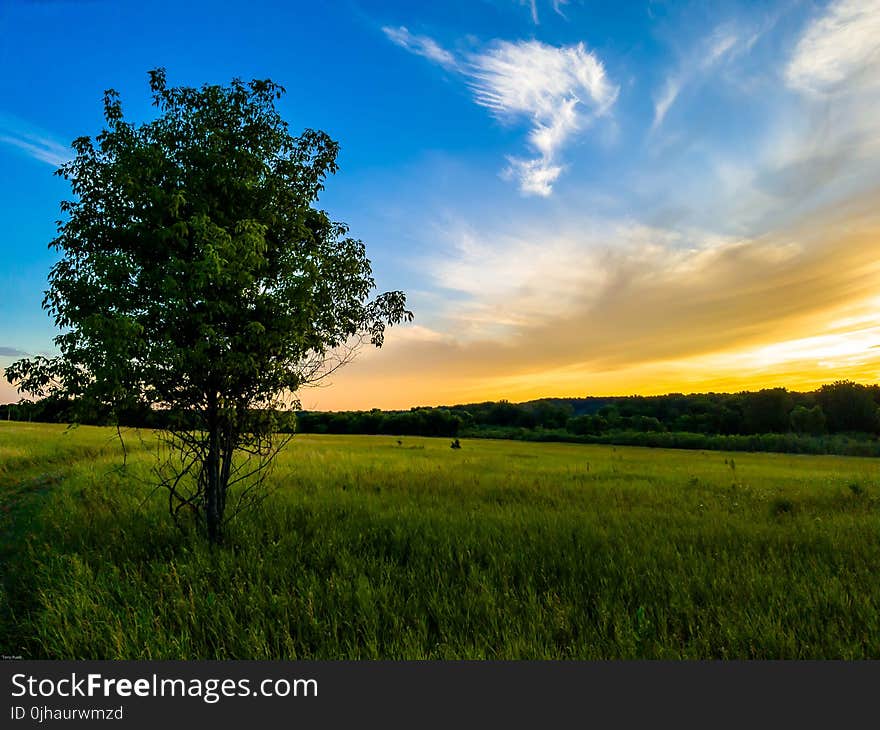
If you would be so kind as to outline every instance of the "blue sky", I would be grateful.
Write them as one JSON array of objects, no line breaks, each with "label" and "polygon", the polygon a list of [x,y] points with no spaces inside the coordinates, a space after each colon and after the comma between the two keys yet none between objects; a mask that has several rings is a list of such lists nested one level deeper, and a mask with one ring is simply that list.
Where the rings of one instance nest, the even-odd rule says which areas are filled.
[{"label": "blue sky", "polygon": [[[271,78],[288,88],[279,108],[293,127],[323,128],[342,143],[341,172],[329,184],[321,204],[366,242],[380,287],[406,289],[417,321],[391,335],[384,351],[365,353],[329,387],[301,395],[306,407],[395,407],[488,398],[751,387],[774,384],[805,387],[842,376],[876,380],[880,321],[878,299],[876,193],[880,177],[880,0],[760,3],[529,1],[205,3],[9,0],[0,7],[0,60],[7,71],[0,81],[0,368],[20,353],[52,352],[53,327],[40,304],[53,254],[47,250],[67,187],[51,174],[75,136],[100,132],[103,89],[118,89],[128,118],[150,116],[146,71],[164,65],[171,84],[223,83],[233,77]],[[0,385],[0,401],[18,397]]]}]

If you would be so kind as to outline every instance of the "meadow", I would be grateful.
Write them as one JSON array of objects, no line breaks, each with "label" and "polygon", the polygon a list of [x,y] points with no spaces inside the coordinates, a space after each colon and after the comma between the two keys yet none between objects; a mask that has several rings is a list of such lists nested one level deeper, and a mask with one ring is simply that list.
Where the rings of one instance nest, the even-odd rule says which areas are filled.
[{"label": "meadow", "polygon": [[149,487],[155,437],[149,432],[125,434],[128,455],[125,467],[115,429],[4,422],[0,424],[0,652],[32,658],[178,659],[501,658],[880,658],[880,482],[877,461],[869,458],[686,451],[595,445],[462,439],[462,449],[451,450],[449,438],[297,435],[281,454],[271,478],[272,492],[259,508],[231,523],[225,546],[213,549],[198,536],[176,528],[167,515],[167,498]]}]

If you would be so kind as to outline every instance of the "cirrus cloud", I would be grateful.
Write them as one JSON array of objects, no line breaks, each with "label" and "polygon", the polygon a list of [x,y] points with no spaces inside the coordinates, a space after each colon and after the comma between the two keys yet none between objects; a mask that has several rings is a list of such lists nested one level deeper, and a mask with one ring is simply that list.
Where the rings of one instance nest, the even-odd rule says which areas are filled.
[{"label": "cirrus cloud", "polygon": [[72,156],[71,149],[60,142],[51,135],[20,119],[4,114],[0,114],[0,143],[13,147],[32,158],[44,163],[57,167],[69,161]]},{"label": "cirrus cloud", "polygon": [[392,42],[416,55],[424,57],[465,77],[477,104],[488,109],[502,122],[509,123],[525,118],[531,125],[527,141],[537,157],[510,156],[503,177],[518,180],[521,193],[548,197],[565,167],[560,160],[560,152],[573,136],[588,126],[595,119],[608,113],[618,97],[619,87],[610,81],[602,61],[581,42],[573,45],[557,47],[536,40],[512,42],[496,41],[483,50],[460,59],[428,36],[413,34],[402,26],[398,28],[383,27],[383,32]]},{"label": "cirrus cloud", "polygon": [[458,65],[453,54],[442,47],[430,37],[411,33],[404,25],[396,28],[386,26],[381,29],[389,40],[412,53],[426,58],[446,68],[453,69]]},{"label": "cirrus cloud", "polygon": [[880,76],[880,0],[839,0],[830,5],[825,13],[810,24],[799,41],[785,71],[786,82],[792,87],[806,93],[822,95],[832,93],[841,88],[851,89],[853,85],[876,85]]},{"label": "cirrus cloud", "polygon": [[536,41],[507,42],[503,41],[470,59],[471,86],[477,103],[489,109],[500,119],[507,120],[525,116],[531,123],[532,127],[528,137],[530,145],[540,156],[531,159],[509,158],[508,175],[518,178],[522,193],[546,196],[552,194],[552,187],[564,168],[558,162],[559,151],[571,137],[595,118],[606,113],[617,99],[619,88],[610,82],[602,62],[581,43],[572,46],[556,47]]}]

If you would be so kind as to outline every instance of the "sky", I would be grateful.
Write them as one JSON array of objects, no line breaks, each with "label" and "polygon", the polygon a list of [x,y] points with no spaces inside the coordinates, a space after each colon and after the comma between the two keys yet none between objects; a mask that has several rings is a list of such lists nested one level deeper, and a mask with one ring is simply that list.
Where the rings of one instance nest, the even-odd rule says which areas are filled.
[{"label": "sky", "polygon": [[[737,390],[782,386],[803,391],[843,377],[874,384],[880,369],[880,0],[607,3],[596,0],[456,0],[432,3],[370,1],[246,3],[8,0],[0,4],[0,306],[0,369],[24,354],[53,354],[56,329],[40,304],[56,254],[48,249],[68,188],[52,171],[69,156],[71,139],[100,133],[103,90],[118,89],[127,118],[139,122],[151,117],[146,71],[163,65],[173,86],[269,77],[287,88],[278,108],[294,129],[322,128],[341,143],[340,170],[329,182],[319,204],[366,243],[379,289],[404,289],[416,320],[391,330],[382,350],[366,349],[329,381],[298,394],[308,409],[402,408],[500,399]],[[6,382],[0,383],[0,403],[20,397]]]}]

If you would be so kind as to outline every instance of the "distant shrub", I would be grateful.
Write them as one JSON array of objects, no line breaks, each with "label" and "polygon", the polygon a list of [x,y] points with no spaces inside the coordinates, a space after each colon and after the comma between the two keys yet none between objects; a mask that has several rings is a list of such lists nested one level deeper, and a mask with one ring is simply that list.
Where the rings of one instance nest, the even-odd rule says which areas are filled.
[{"label": "distant shrub", "polygon": [[772,505],[772,511],[774,516],[779,517],[792,514],[795,512],[795,504],[790,498],[777,498]]},{"label": "distant shrub", "polygon": [[850,492],[856,497],[862,497],[865,493],[865,488],[861,484],[857,482],[853,482],[848,485]]},{"label": "distant shrub", "polygon": [[798,434],[806,434],[816,436],[823,434],[826,429],[826,418],[821,406],[817,405],[811,408],[807,408],[803,406],[797,406],[791,411],[790,418],[791,429]]}]

